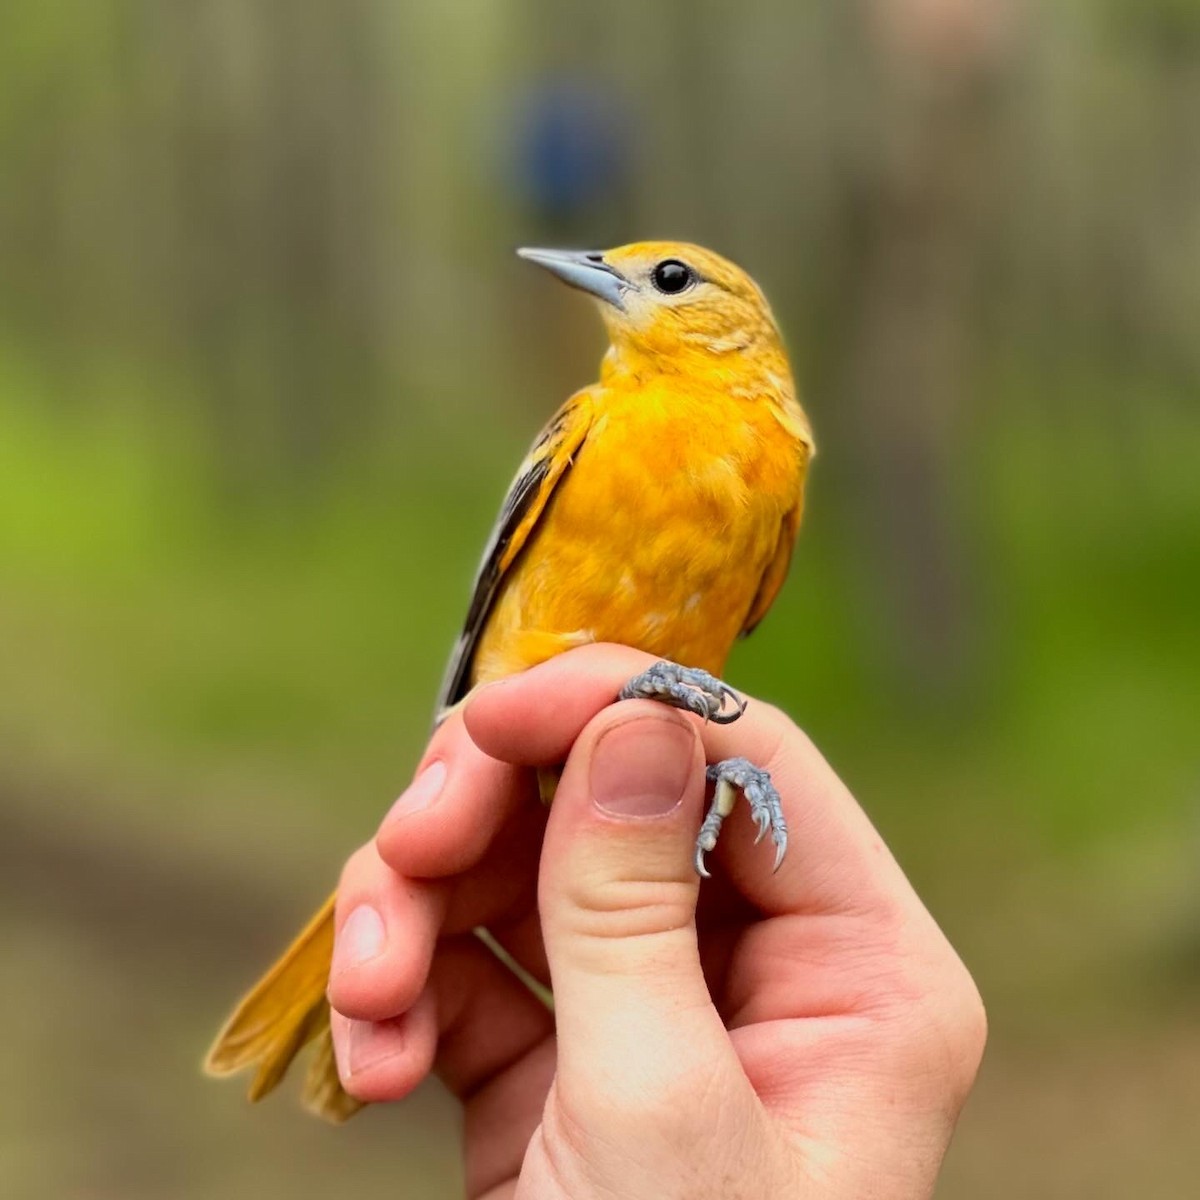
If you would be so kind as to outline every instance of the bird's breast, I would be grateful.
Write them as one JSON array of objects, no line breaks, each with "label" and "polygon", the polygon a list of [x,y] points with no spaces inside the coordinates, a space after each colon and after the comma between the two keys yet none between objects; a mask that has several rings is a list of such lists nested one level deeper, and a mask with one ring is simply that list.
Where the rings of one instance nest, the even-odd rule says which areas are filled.
[{"label": "bird's breast", "polygon": [[482,675],[509,673],[584,641],[612,641],[635,646],[652,654],[719,673],[744,621],[779,539],[782,515],[795,488],[795,465],[789,468],[774,431],[746,418],[702,422],[674,413],[656,421],[654,408],[647,412],[602,412],[503,587],[481,648]]}]

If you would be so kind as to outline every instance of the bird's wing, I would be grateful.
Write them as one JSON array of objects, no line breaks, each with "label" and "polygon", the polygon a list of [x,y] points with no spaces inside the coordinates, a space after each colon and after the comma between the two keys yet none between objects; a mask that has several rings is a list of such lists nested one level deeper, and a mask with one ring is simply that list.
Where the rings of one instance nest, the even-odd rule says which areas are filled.
[{"label": "bird's wing", "polygon": [[740,633],[743,638],[749,635],[763,619],[779,592],[787,575],[802,514],[803,503],[799,500],[782,518],[779,535],[774,553],[764,572],[757,591]]},{"label": "bird's wing", "polygon": [[593,413],[590,391],[586,389],[572,396],[549,422],[531,448],[508,491],[495,526],[483,553],[465,623],[444,675],[437,708],[437,719],[467,694],[473,655],[504,577],[532,535],[555,488],[571,466],[592,425]]}]

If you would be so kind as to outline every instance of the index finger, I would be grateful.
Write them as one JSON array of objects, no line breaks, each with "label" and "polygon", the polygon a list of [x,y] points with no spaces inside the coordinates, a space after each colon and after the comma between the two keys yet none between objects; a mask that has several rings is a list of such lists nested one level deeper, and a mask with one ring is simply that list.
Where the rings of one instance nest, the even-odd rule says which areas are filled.
[{"label": "index finger", "polygon": [[[881,915],[919,904],[903,874],[864,812],[804,733],[784,713],[767,704],[752,700],[743,716],[730,725],[700,724],[708,762],[741,755],[768,771],[781,796],[790,829],[789,850],[778,872],[772,875],[769,849],[754,845],[755,830],[745,805],[738,805],[722,833],[715,857],[725,875],[752,903],[769,916],[788,913]],[[584,727],[603,708],[614,702],[622,686],[656,660],[641,651],[619,645],[595,644],[567,652],[525,672],[481,688],[467,703],[463,715],[467,732],[485,754],[527,767],[561,765]]]}]

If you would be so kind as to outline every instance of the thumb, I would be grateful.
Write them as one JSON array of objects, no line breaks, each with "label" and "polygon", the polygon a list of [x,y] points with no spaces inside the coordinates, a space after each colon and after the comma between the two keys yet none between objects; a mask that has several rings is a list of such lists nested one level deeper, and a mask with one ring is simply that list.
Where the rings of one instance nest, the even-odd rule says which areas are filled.
[{"label": "thumb", "polygon": [[635,1113],[685,1095],[698,1077],[710,1083],[722,1057],[737,1065],[726,1032],[712,1003],[701,970],[694,920],[699,883],[691,862],[704,794],[704,755],[694,723],[675,712],[641,701],[608,707],[593,720],[575,742],[555,795],[545,837],[539,884],[539,906],[554,992],[558,1042],[557,1091],[574,1098],[575,1110]]}]

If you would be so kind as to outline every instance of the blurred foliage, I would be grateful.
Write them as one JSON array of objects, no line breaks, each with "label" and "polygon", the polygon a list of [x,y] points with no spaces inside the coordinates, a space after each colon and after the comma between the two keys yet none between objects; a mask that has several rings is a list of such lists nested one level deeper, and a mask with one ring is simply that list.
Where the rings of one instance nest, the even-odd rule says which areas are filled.
[{"label": "blurred foliage", "polygon": [[[1200,989],[1199,805],[1200,395],[1200,5],[1188,0],[976,4],[961,0],[563,5],[540,0],[424,4],[63,2],[0,13],[0,648],[0,784],[9,1023],[21,1084],[0,1101],[0,1186],[13,1196],[454,1194],[453,1116],[437,1092],[336,1134],[316,1131],[282,1101],[247,1116],[233,1090],[202,1085],[193,1067],[230,998],[305,912],[407,777],[495,506],[530,436],[568,390],[590,379],[603,342],[591,312],[511,259],[523,241],[604,245],[648,235],[712,243],[751,269],[776,303],[822,446],[794,576],[770,620],[733,658],[734,681],[783,704],[811,731],[870,811],[981,981],[995,1027],[988,1066],[947,1168],[945,1196],[1186,1196],[1194,1186],[1200,1048],[1190,1016]],[[529,149],[542,126],[566,143]],[[569,141],[605,137],[603,157]]]}]

